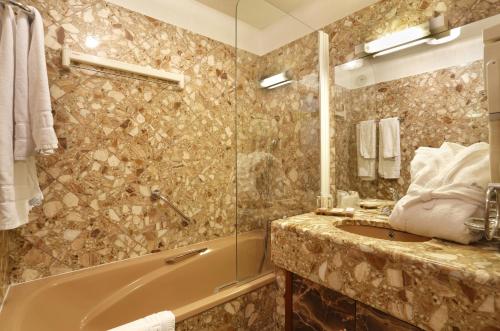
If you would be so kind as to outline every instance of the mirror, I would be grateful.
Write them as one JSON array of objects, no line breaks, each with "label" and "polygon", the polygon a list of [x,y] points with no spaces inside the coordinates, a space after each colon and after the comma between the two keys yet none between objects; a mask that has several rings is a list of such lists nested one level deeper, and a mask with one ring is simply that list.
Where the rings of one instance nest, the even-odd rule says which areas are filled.
[{"label": "mirror", "polygon": [[[335,116],[335,178],[337,190],[357,190],[362,198],[392,199],[395,191],[401,196],[405,194],[410,183],[410,163],[417,148],[423,146],[438,147],[445,141],[469,145],[481,141],[488,142],[488,114],[483,74],[483,51],[482,32],[485,28],[500,24],[500,14],[462,27],[458,38],[447,43],[436,45],[424,44],[379,57],[367,57],[339,65],[334,70],[333,105]],[[375,180],[362,180],[358,175],[356,132],[356,125],[362,121],[371,120],[379,120],[398,116],[400,123],[401,171],[398,179],[382,179],[377,172]]]}]

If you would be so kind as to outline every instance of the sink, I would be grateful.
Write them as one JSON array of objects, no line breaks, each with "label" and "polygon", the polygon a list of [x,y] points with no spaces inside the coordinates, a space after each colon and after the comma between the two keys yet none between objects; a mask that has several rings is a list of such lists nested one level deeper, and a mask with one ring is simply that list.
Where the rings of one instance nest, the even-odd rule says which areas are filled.
[{"label": "sink", "polygon": [[338,225],[337,228],[347,232],[359,235],[373,238],[393,241],[406,242],[423,242],[431,240],[431,238],[421,236],[400,231],[394,230],[388,228],[384,228],[366,225]]}]

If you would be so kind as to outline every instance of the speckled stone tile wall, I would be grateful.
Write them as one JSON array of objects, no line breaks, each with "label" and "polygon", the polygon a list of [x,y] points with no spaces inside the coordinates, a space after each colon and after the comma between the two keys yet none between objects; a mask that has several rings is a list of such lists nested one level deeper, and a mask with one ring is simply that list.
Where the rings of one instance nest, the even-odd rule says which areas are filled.
[{"label": "speckled stone tile wall", "polygon": [[325,27],[325,32],[329,33],[331,40],[331,58],[336,65],[354,58],[354,47],[367,41],[374,40],[385,34],[423,23],[436,13],[445,13],[449,19],[451,27],[457,27],[495,15],[500,13],[500,1],[494,0],[381,0],[372,5],[345,17]]},{"label": "speckled stone tile wall", "polygon": [[8,256],[9,252],[8,245],[8,237],[7,239],[8,231],[1,231],[0,234],[0,302],[1,302],[5,294],[7,283],[8,285],[8,266],[9,260]]},{"label": "speckled stone tile wall", "polygon": [[[46,26],[46,47],[49,77],[56,128],[61,147],[55,156],[38,158],[39,177],[45,200],[42,206],[33,210],[30,224],[9,233],[11,243],[9,269],[10,282],[19,282],[145,254],[153,251],[172,248],[234,234],[235,226],[235,168],[233,88],[234,76],[234,51],[232,47],[102,1],[59,1],[34,1],[33,5],[41,10]],[[62,44],[67,44],[74,50],[118,60],[185,73],[186,86],[181,92],[172,85],[153,80],[137,79],[75,68],[68,71],[61,68],[60,55]],[[156,186],[187,214],[195,220],[195,224],[186,225],[164,204],[150,202],[150,189]],[[86,36],[96,36],[102,43],[95,49],[85,48]]]},{"label": "speckled stone tile wall", "polygon": [[196,316],[176,324],[176,331],[197,331],[202,330],[206,331],[227,330],[233,330],[242,331],[246,330],[275,331],[273,315],[274,307],[274,301],[269,299],[275,297],[276,288],[276,284],[272,283],[257,290],[239,297],[229,302],[219,305]]},{"label": "speckled stone tile wall", "polygon": [[[9,283],[26,281],[212,239],[236,234],[236,137],[234,104],[235,52],[233,47],[99,0],[49,1],[38,0],[29,2],[40,10],[45,21],[47,62],[56,129],[61,147],[56,155],[37,159],[40,182],[45,198],[44,204],[31,212],[31,221],[27,226],[2,234],[9,239],[10,249],[1,247],[0,288]],[[316,151],[311,151],[311,146],[317,146],[317,115],[313,112],[317,101],[317,85],[297,82],[288,89],[264,95],[257,83],[273,63],[274,54],[263,58],[238,50],[238,93],[240,131],[238,157],[241,161],[238,176],[241,192],[241,231],[263,227],[263,222],[308,211],[314,202],[317,173]],[[127,62],[151,66],[185,74],[186,85],[183,91],[161,82],[114,75],[112,71],[97,72],[88,67],[65,70],[61,68],[60,51],[64,43],[73,50]],[[304,56],[315,54],[315,39],[307,38],[282,49],[287,64],[293,64],[297,79],[314,73],[317,57],[305,62],[293,57],[299,48],[311,49]],[[185,225],[168,206],[150,201],[150,190],[157,186],[184,212],[195,220],[195,224]],[[102,42],[96,49],[88,49],[85,45],[86,36],[95,36]],[[297,93],[294,98],[284,98],[291,90]],[[266,149],[273,140],[272,151]]]},{"label": "speckled stone tile wall", "polygon": [[[487,104],[484,87],[483,68],[483,61],[477,61],[470,64],[449,68],[352,90],[348,90],[339,86],[335,86],[335,108],[345,110],[347,119],[337,117],[336,148],[338,152],[336,162],[336,179],[338,189],[359,191],[362,197],[391,199],[389,188],[395,188],[400,195],[404,195],[410,183],[410,163],[417,148],[421,146],[438,147],[445,141],[449,141],[467,145],[482,141],[488,142]],[[356,140],[355,133],[356,124],[363,120],[388,118],[399,117],[401,121],[401,146],[402,156],[401,177],[396,180],[383,179],[379,177],[374,181],[360,181],[357,172]]]}]

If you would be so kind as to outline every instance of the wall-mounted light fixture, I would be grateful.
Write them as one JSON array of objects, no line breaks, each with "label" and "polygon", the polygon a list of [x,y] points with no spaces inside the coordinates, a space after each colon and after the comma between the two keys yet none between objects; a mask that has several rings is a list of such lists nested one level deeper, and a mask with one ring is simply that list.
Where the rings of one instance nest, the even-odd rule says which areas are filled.
[{"label": "wall-mounted light fixture", "polygon": [[85,42],[85,46],[88,48],[93,49],[99,46],[100,42],[97,36],[88,36],[86,37]]},{"label": "wall-mounted light fixture", "polygon": [[450,42],[458,38],[461,34],[461,28],[459,27],[450,30],[441,34],[440,34],[433,38],[429,41],[427,43],[431,45],[439,45]]},{"label": "wall-mounted light fixture", "polygon": [[362,59],[356,59],[341,65],[340,68],[343,70],[353,70],[361,68],[364,64],[364,60]]},{"label": "wall-mounted light fixture", "polygon": [[291,78],[289,76],[287,71],[286,71],[270,76],[261,80],[260,83],[261,88],[268,89],[272,89],[288,84],[292,82]]},{"label": "wall-mounted light fixture", "polygon": [[448,21],[444,15],[440,15],[429,20],[428,22],[396,32],[375,40],[365,43],[363,49],[366,54],[370,54],[376,57],[392,53],[422,44],[427,43],[432,45],[441,44],[456,39],[460,34],[460,30],[453,29],[448,31]]}]

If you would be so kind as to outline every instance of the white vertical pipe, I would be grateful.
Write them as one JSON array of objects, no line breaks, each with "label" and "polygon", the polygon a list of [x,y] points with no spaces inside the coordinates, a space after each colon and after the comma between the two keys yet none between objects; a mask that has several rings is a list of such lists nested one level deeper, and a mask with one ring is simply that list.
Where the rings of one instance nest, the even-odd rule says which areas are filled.
[{"label": "white vertical pipe", "polygon": [[328,208],[331,200],[330,187],[330,120],[329,97],[329,35],[322,31],[318,31],[319,43],[319,62],[320,102],[320,139],[321,149],[320,153],[321,159],[321,192],[319,206],[321,208]]}]

